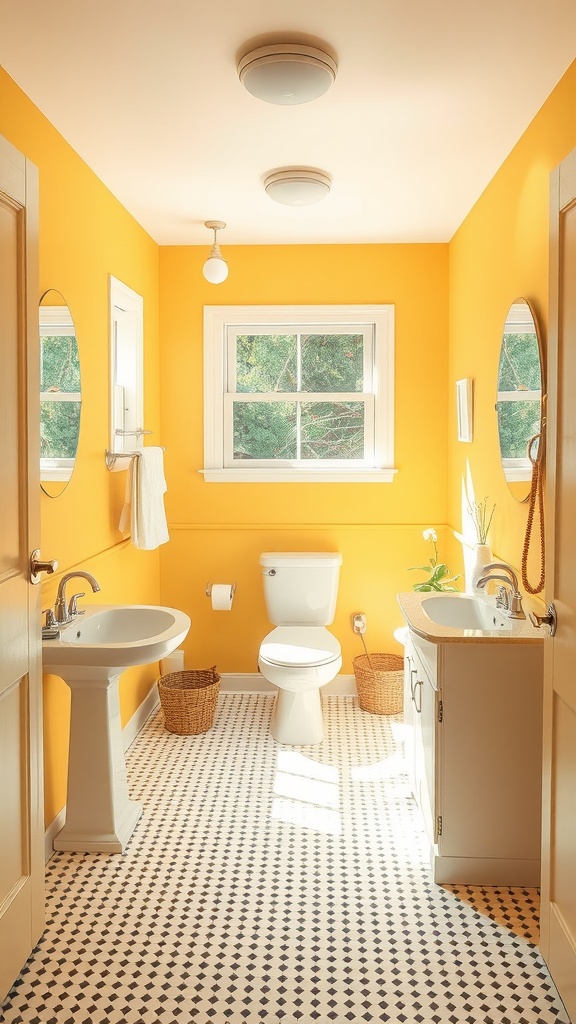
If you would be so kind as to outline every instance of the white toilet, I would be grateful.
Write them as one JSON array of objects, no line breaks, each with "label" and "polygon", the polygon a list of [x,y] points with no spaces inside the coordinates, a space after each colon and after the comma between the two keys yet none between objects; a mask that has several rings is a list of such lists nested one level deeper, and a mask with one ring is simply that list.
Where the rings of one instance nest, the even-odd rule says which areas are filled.
[{"label": "white toilet", "polygon": [[263,640],[260,647],[258,664],[263,677],[278,687],[271,723],[271,734],[279,743],[301,745],[321,743],[324,733],[320,689],[336,677],[342,665],[340,642],[324,627],[333,621],[336,603],[341,555],[333,552],[267,552],[260,556],[266,604],[269,620],[277,626]]}]

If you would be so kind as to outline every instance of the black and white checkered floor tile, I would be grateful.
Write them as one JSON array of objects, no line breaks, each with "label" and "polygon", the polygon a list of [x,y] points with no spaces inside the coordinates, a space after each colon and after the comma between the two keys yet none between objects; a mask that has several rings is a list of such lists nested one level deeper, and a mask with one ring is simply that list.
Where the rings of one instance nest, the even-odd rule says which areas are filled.
[{"label": "black and white checkered floor tile", "polygon": [[165,732],[161,713],[152,718],[131,749],[127,759],[132,796],[144,803],[144,814],[124,856],[57,853],[48,865],[48,927],[4,1005],[4,1024],[257,1024],[261,1022],[400,1022],[428,1024],[551,1024],[567,1020],[537,948],[538,903],[536,890],[436,886],[431,882],[418,812],[409,795],[396,720],[362,713],[351,698],[325,698],[327,737],[320,747],[281,748],[268,735],[271,696],[221,695],[214,729],[201,737],[179,737]]}]

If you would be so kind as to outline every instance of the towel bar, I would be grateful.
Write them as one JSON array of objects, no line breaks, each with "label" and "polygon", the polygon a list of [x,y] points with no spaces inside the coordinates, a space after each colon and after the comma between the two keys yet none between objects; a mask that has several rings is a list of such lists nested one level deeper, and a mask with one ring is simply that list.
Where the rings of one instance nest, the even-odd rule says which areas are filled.
[{"label": "towel bar", "polygon": [[[116,470],[116,464],[119,460],[126,459],[131,460],[140,456],[141,452],[139,451],[114,452],[107,449],[105,453],[106,468],[112,471]],[[125,469],[129,467],[117,467],[117,469]],[[164,447],[160,446],[162,451],[166,451]]]}]

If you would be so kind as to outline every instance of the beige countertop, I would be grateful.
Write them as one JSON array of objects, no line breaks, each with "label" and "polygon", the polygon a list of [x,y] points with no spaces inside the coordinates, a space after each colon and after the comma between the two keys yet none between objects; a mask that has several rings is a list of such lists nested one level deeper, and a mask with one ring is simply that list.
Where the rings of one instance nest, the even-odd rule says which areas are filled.
[{"label": "beige countertop", "polygon": [[[437,624],[429,618],[422,605],[426,598],[442,595],[428,592],[409,592],[397,594],[397,599],[407,624],[413,632],[432,643],[507,643],[516,642],[537,644],[542,643],[547,633],[546,627],[538,629],[532,626],[529,619],[510,619],[511,631],[504,631],[456,628]],[[524,602],[527,615],[530,609]]]}]

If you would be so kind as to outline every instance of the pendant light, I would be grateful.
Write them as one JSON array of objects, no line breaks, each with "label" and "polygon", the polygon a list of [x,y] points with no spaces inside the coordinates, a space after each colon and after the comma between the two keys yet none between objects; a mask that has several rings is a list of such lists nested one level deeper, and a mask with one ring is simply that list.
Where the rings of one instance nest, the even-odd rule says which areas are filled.
[{"label": "pendant light", "polygon": [[226,262],[222,256],[219,245],[217,241],[217,231],[226,228],[225,222],[217,221],[209,221],[205,222],[206,228],[214,231],[214,239],[210,254],[203,267],[203,274],[208,283],[217,284],[224,282],[228,275],[228,267]]}]

